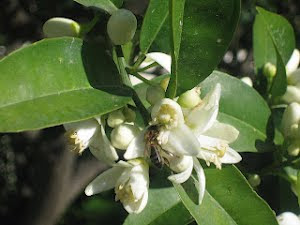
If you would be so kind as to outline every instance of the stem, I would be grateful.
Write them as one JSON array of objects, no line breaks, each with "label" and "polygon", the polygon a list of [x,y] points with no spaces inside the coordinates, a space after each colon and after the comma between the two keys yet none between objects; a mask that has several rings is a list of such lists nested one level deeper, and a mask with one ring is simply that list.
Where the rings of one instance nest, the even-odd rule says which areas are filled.
[{"label": "stem", "polygon": [[100,13],[96,12],[92,20],[86,24],[81,25],[80,35],[78,36],[82,37],[86,34],[90,32],[96,24],[100,18]]},{"label": "stem", "polygon": [[137,72],[142,72],[146,70],[159,65],[157,62],[154,62],[149,65],[143,68],[137,70]]},{"label": "stem", "polygon": [[151,86],[155,85],[155,83],[150,80],[147,79],[142,76],[137,72],[133,73],[131,73],[131,74],[145,83]]},{"label": "stem", "polygon": [[122,79],[123,84],[131,89],[132,97],[133,100],[137,108],[141,114],[143,118],[145,126],[149,126],[148,125],[151,120],[150,114],[143,104],[135,90],[134,90],[130,80],[127,73],[124,63],[124,59],[122,51],[121,46],[116,46],[117,62],[119,66],[121,79]]},{"label": "stem", "polygon": [[133,70],[134,72],[138,70],[138,68],[142,63],[145,59],[147,57],[143,54],[140,54],[138,57],[138,58],[134,64],[132,68],[132,72]]}]

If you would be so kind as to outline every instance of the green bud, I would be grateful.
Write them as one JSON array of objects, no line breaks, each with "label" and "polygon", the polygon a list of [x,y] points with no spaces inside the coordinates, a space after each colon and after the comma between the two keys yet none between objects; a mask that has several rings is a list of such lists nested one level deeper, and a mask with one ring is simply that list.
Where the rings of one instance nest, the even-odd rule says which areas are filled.
[{"label": "green bud", "polygon": [[128,122],[134,122],[136,117],[136,113],[134,112],[135,111],[127,107],[124,107],[123,112],[123,113],[125,117],[125,121]]},{"label": "green bud", "polygon": [[273,65],[273,64],[269,62],[265,64],[263,68],[263,72],[264,76],[269,77],[274,77],[276,74],[276,70],[277,70],[275,65]]},{"label": "green bud", "polygon": [[76,22],[70,19],[58,17],[54,17],[46,21],[43,26],[43,32],[46,37],[51,37],[49,38],[56,37],[69,36],[74,37],[78,37],[80,32],[80,25]]},{"label": "green bud", "polygon": [[180,105],[184,108],[192,108],[199,104],[201,102],[200,93],[200,88],[198,87],[196,87],[180,95],[177,101],[179,105]]},{"label": "green bud", "polygon": [[109,126],[113,128],[125,122],[125,117],[122,111],[123,110],[117,110],[112,112],[108,115],[107,123],[108,125]]},{"label": "green bud", "polygon": [[111,135],[111,142],[114,147],[122,150],[126,150],[130,143],[134,138],[134,137],[138,135],[139,131],[138,127],[133,125],[127,124],[121,124],[112,130]]},{"label": "green bud", "polygon": [[156,86],[150,86],[147,88],[146,95],[146,100],[152,105],[153,105],[165,97],[165,92],[163,88],[159,85],[154,85]]},{"label": "green bud", "polygon": [[289,155],[292,156],[298,156],[300,151],[300,147],[299,149],[300,146],[298,142],[296,141],[294,142],[292,142],[289,146],[287,150]]},{"label": "green bud", "polygon": [[137,21],[135,16],[131,11],[124,9],[120,9],[116,11],[115,11],[109,19],[107,25],[107,31],[110,38],[115,45],[122,45],[128,42],[133,38],[137,28]]},{"label": "green bud", "polygon": [[252,187],[256,187],[260,185],[261,181],[260,176],[257,174],[252,174],[248,176],[248,181]]}]

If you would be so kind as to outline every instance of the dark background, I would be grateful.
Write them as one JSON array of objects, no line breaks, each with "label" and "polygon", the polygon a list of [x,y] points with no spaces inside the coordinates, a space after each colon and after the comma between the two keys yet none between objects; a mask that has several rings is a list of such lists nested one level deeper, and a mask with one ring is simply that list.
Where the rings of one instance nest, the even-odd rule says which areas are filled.
[{"label": "dark background", "polygon": [[[121,224],[125,217],[126,213],[119,202],[114,202],[113,191],[87,198],[83,193],[83,189],[89,181],[105,168],[86,151],[79,157],[67,151],[64,146],[63,135],[64,129],[60,126],[37,131],[11,134],[0,134],[0,224],[44,225],[59,224],[63,225],[72,224]],[[82,6],[70,0],[0,0],[0,58],[25,45],[43,39],[42,25],[49,18],[59,16],[71,18],[79,22],[86,22],[93,18],[93,11]],[[218,68],[238,77],[247,76],[254,78],[252,50],[252,30],[255,14],[255,4],[282,15],[290,21],[294,28],[298,47],[300,38],[300,5],[299,0],[279,0],[261,1],[242,0],[242,12],[239,25],[230,47]],[[281,207],[277,204],[280,199],[271,196],[275,194],[269,185],[282,183],[282,181],[274,180],[268,178],[261,183],[264,190],[270,189],[269,194],[261,189],[259,193],[269,201],[273,209],[280,211],[288,209],[289,205]],[[147,0],[127,0],[125,6],[141,16],[147,5]],[[106,16],[97,24],[99,30],[104,27]],[[249,162],[261,160],[250,155],[245,155]],[[291,193],[291,199],[295,202],[295,198]]]}]

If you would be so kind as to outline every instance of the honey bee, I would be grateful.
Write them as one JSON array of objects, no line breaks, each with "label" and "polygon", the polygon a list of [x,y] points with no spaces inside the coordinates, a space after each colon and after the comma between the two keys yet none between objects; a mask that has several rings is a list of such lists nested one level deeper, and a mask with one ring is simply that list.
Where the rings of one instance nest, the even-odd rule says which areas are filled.
[{"label": "honey bee", "polygon": [[168,160],[164,157],[162,155],[163,152],[167,152],[166,151],[162,149],[157,140],[157,138],[159,134],[159,130],[157,125],[152,125],[154,126],[150,126],[145,134],[144,138],[146,143],[145,154],[150,160],[152,164],[156,167],[160,169],[163,168],[164,164],[168,164]]}]

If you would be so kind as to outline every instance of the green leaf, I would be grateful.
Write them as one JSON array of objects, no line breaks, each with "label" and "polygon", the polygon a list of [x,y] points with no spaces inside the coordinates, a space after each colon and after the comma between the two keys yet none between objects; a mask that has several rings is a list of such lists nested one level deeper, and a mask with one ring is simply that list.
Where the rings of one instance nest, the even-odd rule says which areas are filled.
[{"label": "green leaf", "polygon": [[[211,168],[205,169],[207,190],[211,196],[218,203],[218,207],[223,208],[228,215],[234,220],[236,225],[263,224],[274,225],[278,225],[274,212],[271,209],[262,198],[259,197],[252,189],[238,169],[233,166],[226,166],[220,170]],[[204,215],[201,210],[206,208],[204,204],[201,207],[199,214]],[[206,223],[209,224],[219,224],[217,223]]]},{"label": "green leaf", "polygon": [[287,86],[287,79],[285,65],[283,62],[281,57],[276,49],[277,62],[276,65],[276,74],[273,80],[270,92],[272,95],[272,97],[281,96],[286,92]]},{"label": "green leaf", "polygon": [[253,29],[253,40],[254,56],[255,66],[257,70],[262,69],[265,63],[269,62],[275,65],[276,63],[276,53],[275,48],[277,49],[280,56],[285,66],[288,61],[295,47],[295,37],[294,32],[292,27],[286,19],[281,16],[271,12],[269,12],[259,7],[256,8],[258,13],[256,16]]},{"label": "green leaf", "polygon": [[180,185],[175,185],[175,188],[184,204],[198,224],[205,225],[217,224],[220,225],[240,225],[259,224],[278,225],[275,215],[271,209],[252,189],[238,169],[233,166],[226,166],[221,170],[210,168],[205,169],[206,179],[206,192],[202,203],[200,206],[194,203],[193,199],[197,191],[190,185],[185,189]]},{"label": "green leaf", "polygon": [[110,57],[106,55],[105,50],[101,45],[83,42],[81,39],[64,37],[66,38],[45,39],[15,52],[0,61],[0,88],[2,91],[0,99],[0,132],[14,132],[28,130],[38,129],[90,118],[97,115],[103,114],[124,106],[130,99],[120,86],[120,82],[118,72],[113,62]]},{"label": "green leaf", "polygon": [[221,1],[217,0],[202,1],[196,0],[186,0],[183,22],[183,27],[178,62],[178,87],[180,93],[192,88],[206,78],[216,67],[222,58],[233,36],[239,18],[240,10],[240,0],[225,0]]},{"label": "green leaf", "polygon": [[267,138],[266,130],[267,132],[269,118],[271,114],[269,107],[264,100],[253,88],[248,86],[238,79],[221,72],[215,71],[199,85],[203,88],[201,88],[201,93],[203,96],[214,87],[216,83],[220,83],[222,87],[218,120],[232,125],[238,129],[240,133],[238,138],[231,146],[236,150],[242,152],[261,152],[271,150],[265,147],[264,143]]},{"label": "green leaf", "polygon": [[166,93],[166,97],[171,98],[172,98],[176,97],[178,82],[178,57],[180,48],[181,40],[182,29],[183,19],[184,8],[185,4],[185,0],[169,0],[169,6],[171,38],[171,55],[172,59],[171,70],[171,75],[168,87]]},{"label": "green leaf", "polygon": [[111,14],[119,8],[116,8],[122,6],[123,2],[123,0],[74,0],[74,1],[79,3],[87,7],[96,7],[104,10],[110,14]]},{"label": "green leaf", "polygon": [[148,50],[158,34],[165,22],[169,12],[168,9],[169,9],[169,5],[168,0],[163,1],[157,0],[151,0],[147,9],[143,22],[141,30],[140,39],[140,49],[142,53],[147,54]]},{"label": "green leaf", "polygon": [[130,214],[122,225],[164,225],[168,224],[177,225],[187,224],[193,221],[193,219],[182,203],[175,189],[171,185],[168,181],[166,177],[159,176],[152,179],[150,185],[148,202],[146,208],[139,214]]}]

